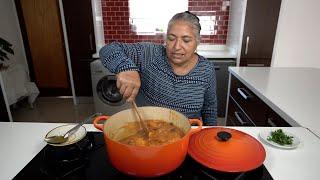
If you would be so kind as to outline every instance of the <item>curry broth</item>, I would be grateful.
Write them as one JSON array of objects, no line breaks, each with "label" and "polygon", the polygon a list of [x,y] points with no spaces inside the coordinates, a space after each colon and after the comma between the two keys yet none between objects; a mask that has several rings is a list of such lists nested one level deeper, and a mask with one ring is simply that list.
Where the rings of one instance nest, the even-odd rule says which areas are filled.
[{"label": "curry broth", "polygon": [[149,130],[149,137],[145,136],[142,129],[140,128],[139,123],[135,122],[129,122],[122,126],[120,132],[117,136],[118,141],[122,143],[130,145],[145,146],[157,146],[170,143],[177,141],[182,138],[185,134],[185,132],[180,128],[176,126],[172,123],[161,120],[146,120],[145,123],[147,126]]}]

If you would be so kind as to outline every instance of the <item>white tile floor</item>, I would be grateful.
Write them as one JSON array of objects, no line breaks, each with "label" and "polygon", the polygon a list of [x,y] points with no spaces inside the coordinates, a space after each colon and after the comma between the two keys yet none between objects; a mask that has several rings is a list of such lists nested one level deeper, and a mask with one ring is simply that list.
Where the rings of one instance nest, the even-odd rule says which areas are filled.
[{"label": "white tile floor", "polygon": [[[94,113],[94,107],[93,103],[87,102],[89,103],[82,102],[75,106],[72,98],[43,97],[39,97],[34,104],[34,108],[31,108],[30,105],[23,101],[18,103],[16,108],[11,108],[12,115],[13,117],[13,121],[18,122],[51,122],[68,123],[72,123],[81,121],[88,117]],[[218,125],[222,126],[225,125],[224,118],[218,118]]]}]

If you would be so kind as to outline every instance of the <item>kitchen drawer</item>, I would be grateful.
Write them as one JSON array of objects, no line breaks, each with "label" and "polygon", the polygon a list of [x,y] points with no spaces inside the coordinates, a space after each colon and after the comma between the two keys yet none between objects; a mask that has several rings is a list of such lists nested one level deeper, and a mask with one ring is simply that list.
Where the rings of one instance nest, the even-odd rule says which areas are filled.
[{"label": "kitchen drawer", "polygon": [[267,126],[276,127],[289,127],[292,126],[288,123],[275,112],[271,109],[269,107],[268,111],[266,124]]},{"label": "kitchen drawer", "polygon": [[229,126],[255,126],[255,125],[250,119],[242,110],[237,104],[232,97],[229,97],[228,112],[226,125]]},{"label": "kitchen drawer", "polygon": [[240,107],[254,123],[257,126],[265,126],[266,124],[266,119],[268,106],[248,88],[245,85],[232,75],[231,78],[231,82],[230,95]]}]

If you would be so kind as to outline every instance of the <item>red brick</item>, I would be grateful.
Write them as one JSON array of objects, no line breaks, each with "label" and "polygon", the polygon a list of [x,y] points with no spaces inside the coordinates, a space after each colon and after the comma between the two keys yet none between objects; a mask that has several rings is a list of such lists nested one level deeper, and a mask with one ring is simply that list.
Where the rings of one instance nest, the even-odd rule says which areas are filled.
[{"label": "red brick", "polygon": [[228,28],[228,26],[218,26],[218,30],[227,30]]},{"label": "red brick", "polygon": [[107,7],[115,6],[114,2],[110,1],[107,1],[106,4]]},{"label": "red brick", "polygon": [[119,20],[124,21],[129,21],[129,18],[125,16],[119,18],[121,19]]},{"label": "red brick", "polygon": [[104,26],[104,30],[106,31],[114,29],[113,28],[113,26]]},{"label": "red brick", "polygon": [[121,25],[126,25],[126,23],[122,21],[116,21],[116,25],[123,26]]},{"label": "red brick", "polygon": [[125,34],[121,34],[121,38],[124,39],[128,39],[126,40],[130,39],[130,36]]},{"label": "red brick", "polygon": [[214,40],[214,44],[222,44],[222,40]]},{"label": "red brick", "polygon": [[115,16],[110,19],[113,21],[120,21],[120,17]]},{"label": "red brick", "polygon": [[121,7],[119,6],[124,6],[124,3],[122,2],[115,2],[115,6]]},{"label": "red brick", "polygon": [[197,6],[197,2],[193,2],[189,0],[188,6],[190,7],[195,6]]},{"label": "red brick", "polygon": [[108,39],[112,39],[112,35],[105,34],[105,38]]},{"label": "red brick", "polygon": [[216,21],[218,26],[224,25],[224,21]]},{"label": "red brick", "polygon": [[216,6],[218,4],[214,1],[209,1],[207,5],[210,6]]},{"label": "red brick", "polygon": [[113,39],[121,39],[121,36],[119,35],[113,35]]},{"label": "red brick", "polygon": [[119,11],[121,9],[118,7],[111,7],[111,9],[110,7],[111,11]]},{"label": "red brick", "polygon": [[217,33],[218,35],[223,34],[223,30],[218,30]]},{"label": "red brick", "polygon": [[115,15],[118,16],[124,16],[124,12],[115,12]]},{"label": "red brick", "polygon": [[107,32],[108,34],[112,34],[112,35],[117,33],[117,31],[113,30],[108,30]]},{"label": "red brick", "polygon": [[129,7],[128,6],[122,7],[124,6],[120,7],[120,11],[124,11],[128,12],[129,11]]},{"label": "red brick", "polygon": [[218,39],[222,40],[226,39],[227,36],[225,35],[220,35],[219,34]]},{"label": "red brick", "polygon": [[112,26],[116,24],[116,22],[112,21],[107,21],[106,24],[108,26]]},{"label": "red brick", "polygon": [[116,15],[115,12],[113,12],[107,11],[107,16],[115,16]]}]

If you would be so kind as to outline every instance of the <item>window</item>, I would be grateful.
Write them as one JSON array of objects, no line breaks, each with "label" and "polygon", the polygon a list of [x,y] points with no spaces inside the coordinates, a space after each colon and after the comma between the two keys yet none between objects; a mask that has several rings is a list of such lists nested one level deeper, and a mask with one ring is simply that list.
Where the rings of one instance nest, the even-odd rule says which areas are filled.
[{"label": "window", "polygon": [[129,12],[130,16],[129,20],[133,30],[139,35],[153,35],[166,32],[168,22],[172,16],[178,12],[188,11],[188,0],[129,0]]},{"label": "window", "polygon": [[213,35],[217,34],[217,30],[214,29],[216,28],[214,28],[217,22],[216,21],[216,16],[212,15],[214,16],[198,16],[200,20],[201,29],[200,34],[203,35]]}]

